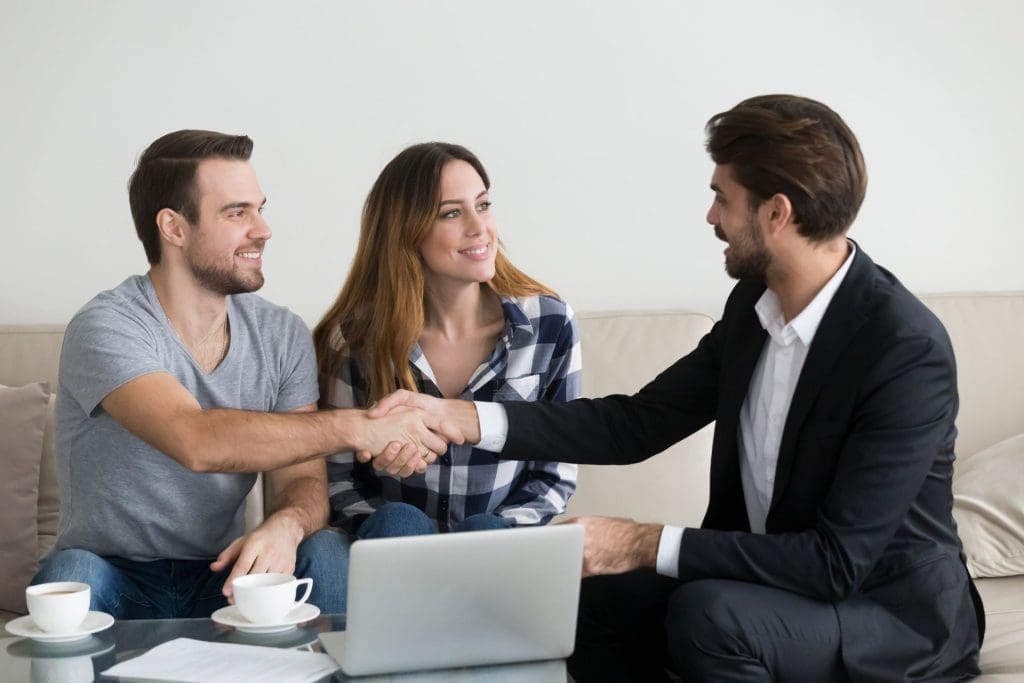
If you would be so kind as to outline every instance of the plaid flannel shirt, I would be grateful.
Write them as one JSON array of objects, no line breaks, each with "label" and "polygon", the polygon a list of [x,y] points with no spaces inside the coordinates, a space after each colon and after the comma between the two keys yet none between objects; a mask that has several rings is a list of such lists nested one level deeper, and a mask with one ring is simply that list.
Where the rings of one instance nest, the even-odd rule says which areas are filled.
[{"label": "plaid flannel shirt", "polygon": [[[365,518],[387,502],[404,502],[416,506],[437,522],[441,532],[469,516],[481,513],[499,514],[511,525],[541,525],[563,512],[576,486],[577,465],[557,462],[499,460],[494,453],[470,446],[453,444],[422,474],[414,474],[403,479],[374,470],[371,464],[355,461],[353,452],[343,452],[327,457],[332,525],[354,533]],[[581,390],[581,349],[572,309],[564,302],[548,295],[516,298],[501,297],[506,322],[504,330],[490,358],[475,371],[459,399],[489,401],[545,400],[566,401],[579,397]],[[357,363],[350,358],[344,360],[337,376],[327,383],[326,404],[340,408],[363,407],[367,402],[366,384]],[[409,362],[419,392],[441,397],[432,371],[418,344],[413,347]]]}]

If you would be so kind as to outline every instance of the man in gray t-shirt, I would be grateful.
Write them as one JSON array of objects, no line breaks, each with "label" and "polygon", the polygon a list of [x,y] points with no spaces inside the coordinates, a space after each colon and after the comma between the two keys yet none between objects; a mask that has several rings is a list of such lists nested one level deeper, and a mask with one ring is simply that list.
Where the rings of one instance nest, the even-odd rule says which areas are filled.
[{"label": "man in gray t-shirt", "polygon": [[[251,293],[263,285],[262,253],[271,233],[261,214],[265,200],[249,161],[251,139],[203,131],[176,131],[153,142],[141,157],[128,187],[132,213],[151,268],[92,299],[68,324],[60,365],[56,441],[62,512],[57,546],[32,582],[78,580],[92,586],[92,608],[122,618],[208,616],[231,601],[231,580],[246,573],[281,572],[314,578],[310,602],[329,612],[344,612],[348,540],[326,527],[328,516],[324,454],[348,449],[375,454],[377,466],[399,476],[422,470],[447,445],[439,426],[415,411],[370,421],[362,410],[315,412],[318,395],[315,357],[307,328],[297,316]],[[259,472],[266,472],[271,512],[259,527],[245,532],[245,500]]]},{"label": "man in gray t-shirt", "polygon": [[163,558],[196,559],[215,557],[244,531],[244,500],[257,478],[254,473],[208,473],[191,471],[121,426],[101,406],[102,399],[131,380],[152,373],[167,372],[195,397],[202,408],[235,408],[253,411],[288,412],[314,404],[318,397],[315,357],[307,328],[297,316],[251,293],[228,296],[227,315],[232,341],[221,363],[208,375],[193,359],[165,316],[149,276],[134,276],[91,300],[69,323],[62,352],[55,438],[61,485],[62,515],[57,548],[87,548],[98,555],[145,561]]}]

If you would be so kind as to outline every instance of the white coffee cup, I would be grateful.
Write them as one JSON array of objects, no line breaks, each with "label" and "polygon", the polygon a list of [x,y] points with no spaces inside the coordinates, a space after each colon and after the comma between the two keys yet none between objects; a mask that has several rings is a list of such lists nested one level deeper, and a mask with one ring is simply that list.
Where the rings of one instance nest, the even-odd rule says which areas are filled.
[{"label": "white coffee cup", "polygon": [[91,590],[88,584],[77,582],[52,582],[26,587],[26,604],[33,621],[41,630],[54,634],[66,634],[75,632],[88,615],[91,598]]},{"label": "white coffee cup", "polygon": [[[269,624],[280,623],[291,610],[308,600],[312,587],[312,578],[297,579],[291,575],[280,573],[266,573],[241,576],[234,579],[232,585],[233,597],[238,610],[245,619],[254,624]],[[305,583],[306,589],[302,597],[296,600],[296,589]]]}]

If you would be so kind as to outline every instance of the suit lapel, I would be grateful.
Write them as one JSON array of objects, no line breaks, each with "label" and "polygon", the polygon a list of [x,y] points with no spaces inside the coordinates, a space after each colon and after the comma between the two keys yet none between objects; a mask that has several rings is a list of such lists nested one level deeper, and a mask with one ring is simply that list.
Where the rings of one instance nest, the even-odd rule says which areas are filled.
[{"label": "suit lapel", "polygon": [[746,528],[748,524],[740,479],[738,440],[739,419],[741,408],[746,397],[753,372],[763,349],[767,333],[760,324],[753,307],[764,288],[762,284],[744,301],[736,307],[737,319],[731,322],[726,337],[728,346],[723,355],[724,365],[722,372],[711,469],[712,501],[723,501],[724,507],[709,506],[704,526],[733,529]]},{"label": "suit lapel", "polygon": [[723,379],[723,390],[719,415],[725,418],[728,435],[735,443],[741,408],[748,392],[753,372],[763,350],[767,334],[754,314],[749,321],[745,321],[739,333],[741,337],[735,340],[735,346],[727,356],[729,364],[725,369]]},{"label": "suit lapel", "polygon": [[810,411],[824,387],[836,362],[857,331],[865,322],[873,291],[872,283],[875,276],[875,266],[869,257],[857,245],[857,252],[846,276],[834,295],[816,332],[797,383],[788,413],[778,456],[771,508],[785,490],[792,469],[796,442]]}]

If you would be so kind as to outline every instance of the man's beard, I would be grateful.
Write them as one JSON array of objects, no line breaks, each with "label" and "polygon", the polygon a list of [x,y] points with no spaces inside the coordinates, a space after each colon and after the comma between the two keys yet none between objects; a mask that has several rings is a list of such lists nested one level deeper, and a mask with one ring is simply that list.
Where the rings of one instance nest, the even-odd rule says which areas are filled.
[{"label": "man's beard", "polygon": [[257,270],[244,274],[238,271],[233,264],[229,267],[221,267],[212,262],[202,263],[190,252],[186,252],[186,262],[192,274],[201,285],[209,291],[225,296],[251,292],[259,290],[264,285],[264,277],[261,271]]},{"label": "man's beard", "polygon": [[730,242],[730,254],[726,257],[725,268],[728,275],[736,279],[747,279],[764,280],[772,257],[765,247],[765,242],[754,214],[749,217],[742,235]]}]

